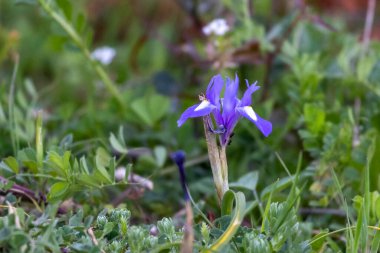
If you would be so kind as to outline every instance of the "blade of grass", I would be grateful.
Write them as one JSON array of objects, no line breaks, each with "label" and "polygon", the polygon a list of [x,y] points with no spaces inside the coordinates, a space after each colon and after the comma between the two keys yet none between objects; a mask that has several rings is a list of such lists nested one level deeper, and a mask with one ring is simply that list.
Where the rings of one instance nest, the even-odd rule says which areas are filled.
[{"label": "blade of grass", "polygon": [[278,229],[279,229],[288,216],[290,212],[294,207],[296,202],[302,193],[304,188],[306,187],[306,182],[301,188],[301,189],[298,194],[286,201],[286,212],[281,213],[281,215],[276,222],[273,229],[273,234],[276,234]]},{"label": "blade of grass", "polygon": [[[299,198],[302,193],[304,188],[306,187],[306,182],[297,193],[297,185],[299,178],[302,162],[302,153],[300,153],[298,159],[296,173],[293,178],[292,176],[293,182],[292,187],[286,201],[286,212],[283,212],[280,217],[279,216],[273,230],[275,234],[278,228],[279,229],[282,224],[285,220],[289,213],[295,205],[296,202]],[[277,153],[277,156],[283,166],[287,171],[288,172],[290,177],[291,177],[291,175],[285,164],[279,156]]]},{"label": "blade of grass", "polygon": [[300,172],[302,164],[302,153],[300,152],[298,159],[297,165],[296,172],[293,178],[293,182],[291,190],[289,196],[288,194],[287,202],[288,202],[295,196],[297,188],[297,184],[300,176]]},{"label": "blade of grass", "polygon": [[364,207],[363,209],[364,204],[362,203],[360,207],[357,221],[357,225],[355,231],[354,239],[353,250],[352,252],[359,252],[360,241],[359,243],[359,241],[362,234],[362,229],[364,222],[363,223],[364,216],[363,212]]},{"label": "blade of grass", "polygon": [[13,150],[13,154],[16,155],[18,150],[19,150],[19,142],[18,137],[16,133],[16,125],[14,111],[15,104],[14,100],[15,92],[15,85],[19,64],[19,56],[16,54],[14,58],[15,63],[14,67],[10,84],[10,88],[8,100],[9,128],[12,145]]},{"label": "blade of grass", "polygon": [[380,244],[380,231],[376,231],[374,237],[372,241],[371,248],[371,253],[375,253],[379,252]]},{"label": "blade of grass", "polygon": [[275,154],[277,158],[281,164],[283,168],[284,168],[290,178],[291,174],[289,170],[284,162],[278,153],[279,152],[275,152]]},{"label": "blade of grass", "polygon": [[190,200],[193,206],[201,217],[205,220],[210,227],[214,227],[214,225],[212,223],[207,217],[199,208],[198,206],[194,201],[190,193],[189,189],[187,189],[187,190],[189,197]]},{"label": "blade of grass", "polygon": [[279,180],[277,180],[275,184],[273,186],[272,191],[271,191],[265,208],[263,218],[262,216],[262,221],[261,232],[262,234],[265,230],[265,222],[267,219],[267,218],[270,208],[272,196],[273,193],[276,188],[277,184]]},{"label": "blade of grass", "polygon": [[[308,242],[308,245],[310,245],[323,238],[337,233],[346,231],[347,230],[354,230],[358,227],[354,226],[349,226],[351,227],[347,227],[330,232],[320,236],[320,237],[315,238],[315,239]],[[367,229],[372,229],[378,231],[380,231],[380,227],[371,226],[367,226]]]},{"label": "blade of grass", "polygon": [[[351,219],[352,221],[354,220],[353,217],[351,217],[346,199],[345,198],[342,189],[342,187],[334,170],[331,167],[331,172],[333,176],[334,183],[336,187],[338,192],[338,197],[341,199],[341,203],[342,201],[346,213],[347,225],[348,228],[351,227]],[[347,248],[350,248],[350,245],[353,245],[354,240],[354,236],[351,229],[348,230],[349,239],[347,242]]]},{"label": "blade of grass", "polygon": [[[368,225],[370,218],[370,164],[372,160],[375,150],[376,138],[372,140],[372,143],[368,149],[367,154],[367,159],[365,168],[364,187],[364,205],[363,203],[364,211],[363,209],[364,214],[363,227],[369,226]],[[362,252],[368,252],[369,247],[368,242],[368,232],[365,228],[362,231]]]}]

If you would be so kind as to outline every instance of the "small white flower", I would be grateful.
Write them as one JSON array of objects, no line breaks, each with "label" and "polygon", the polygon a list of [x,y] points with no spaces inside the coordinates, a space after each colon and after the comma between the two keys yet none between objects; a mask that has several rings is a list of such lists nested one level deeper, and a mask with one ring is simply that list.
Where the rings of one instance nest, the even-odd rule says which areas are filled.
[{"label": "small white flower", "polygon": [[109,65],[112,61],[116,54],[116,50],[113,48],[106,46],[102,47],[101,47],[94,50],[91,55],[93,59],[94,59],[100,62],[105,65]]},{"label": "small white flower", "polygon": [[212,34],[214,34],[218,36],[221,36],[228,32],[230,28],[227,23],[225,19],[215,19],[205,26],[204,26],[202,30],[204,34],[208,36]]}]

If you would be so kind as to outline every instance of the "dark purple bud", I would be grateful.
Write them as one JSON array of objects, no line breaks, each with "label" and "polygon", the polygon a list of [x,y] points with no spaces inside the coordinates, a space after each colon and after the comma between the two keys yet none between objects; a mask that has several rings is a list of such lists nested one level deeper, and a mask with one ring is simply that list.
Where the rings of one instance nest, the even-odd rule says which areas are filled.
[{"label": "dark purple bud", "polygon": [[181,150],[180,150],[171,154],[171,157],[172,159],[176,164],[179,170],[180,175],[180,179],[181,183],[184,193],[184,197],[185,201],[189,201],[189,196],[187,187],[186,183],[186,179],[184,167],[185,157],[185,152]]}]

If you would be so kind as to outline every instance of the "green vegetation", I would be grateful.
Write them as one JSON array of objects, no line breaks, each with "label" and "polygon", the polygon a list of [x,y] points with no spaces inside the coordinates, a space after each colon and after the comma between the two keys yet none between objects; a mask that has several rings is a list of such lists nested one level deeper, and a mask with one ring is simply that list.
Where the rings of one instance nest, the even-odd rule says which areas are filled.
[{"label": "green vegetation", "polygon": [[[214,1],[138,1],[0,0],[0,252],[181,252],[280,252],[379,252],[380,243],[380,43],[370,36],[376,25],[376,1],[368,0],[369,9],[363,9],[357,20],[352,21],[344,11],[338,13],[321,4],[298,1],[269,1],[232,0]],[[261,88],[252,96],[254,112],[273,123],[273,132],[266,138],[249,120],[241,120],[234,130],[232,141],[227,147],[229,189],[220,200],[215,189],[201,118],[188,120],[181,128],[177,128],[177,121],[185,109],[198,102],[198,95],[205,94],[209,79],[219,73],[224,77],[238,75],[241,79],[239,99],[245,90],[245,78],[252,83],[256,80]],[[186,152],[185,168],[190,201],[184,199],[177,167],[170,155],[179,149]],[[223,18],[213,33],[201,28],[218,18]],[[94,50],[107,47],[103,53],[102,59],[95,56]]]}]

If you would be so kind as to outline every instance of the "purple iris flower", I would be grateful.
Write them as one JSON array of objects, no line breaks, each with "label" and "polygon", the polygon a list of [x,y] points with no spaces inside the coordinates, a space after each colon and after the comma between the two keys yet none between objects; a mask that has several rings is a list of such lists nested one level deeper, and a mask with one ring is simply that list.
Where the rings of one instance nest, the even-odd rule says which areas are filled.
[{"label": "purple iris flower", "polygon": [[[244,117],[253,122],[266,138],[272,131],[272,123],[263,119],[257,115],[251,106],[251,95],[261,87],[256,86],[256,82],[250,85],[246,79],[247,89],[241,99],[237,98],[239,84],[239,80],[237,74],[234,81],[227,78],[225,83],[221,75],[216,75],[211,79],[206,92],[206,96],[201,96],[200,98],[201,102],[186,109],[177,122],[179,128],[188,118],[201,117],[213,114],[217,128],[214,132],[221,134],[221,144],[225,146],[228,143],[233,130],[240,118]],[[220,93],[225,85],[224,98],[220,98]]]}]

